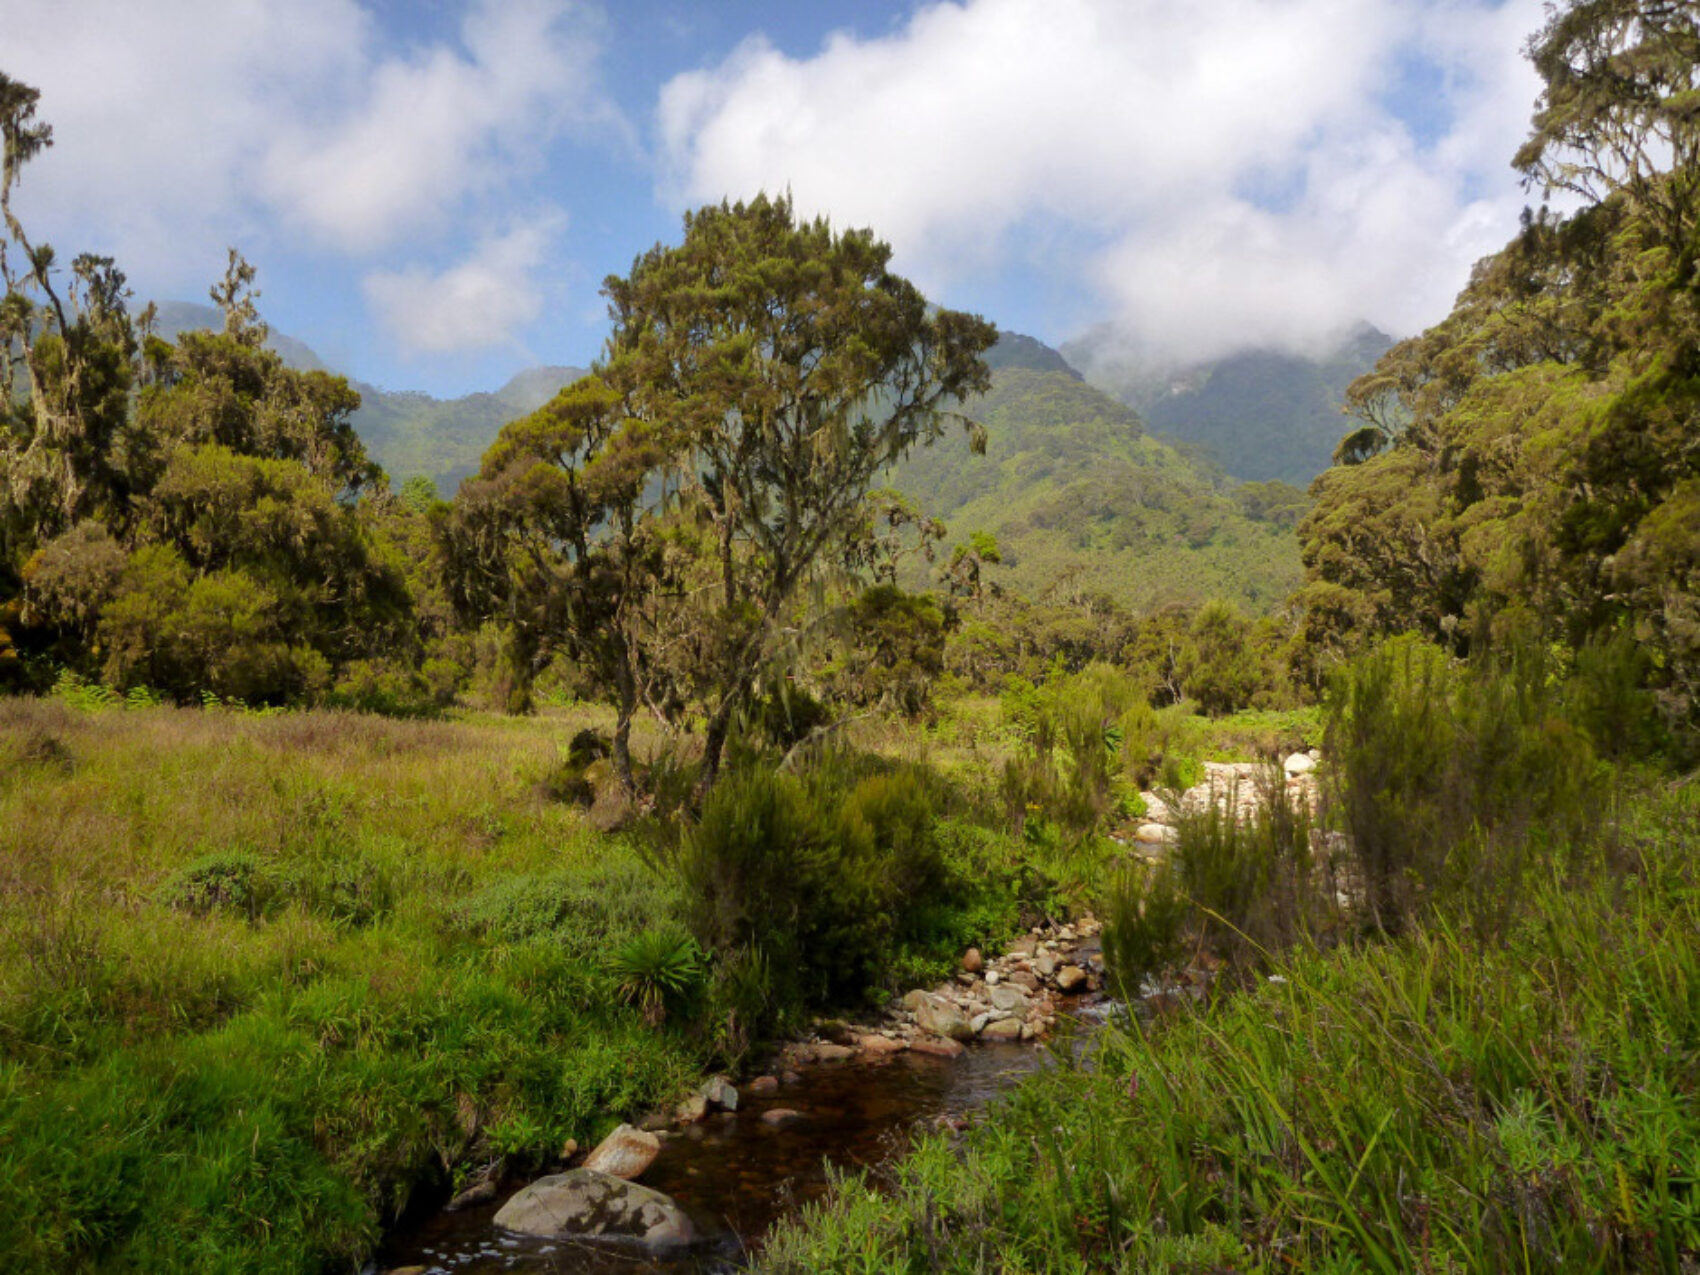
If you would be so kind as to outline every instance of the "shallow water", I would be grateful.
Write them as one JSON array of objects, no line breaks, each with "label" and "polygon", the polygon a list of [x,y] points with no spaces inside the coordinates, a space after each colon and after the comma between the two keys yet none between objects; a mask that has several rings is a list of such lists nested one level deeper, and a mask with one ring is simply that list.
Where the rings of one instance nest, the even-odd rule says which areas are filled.
[{"label": "shallow water", "polygon": [[[524,1181],[508,1182],[492,1204],[437,1214],[392,1236],[379,1256],[376,1271],[416,1265],[435,1273],[553,1272],[580,1275],[635,1275],[642,1272],[697,1273],[733,1270],[777,1218],[826,1193],[828,1165],[843,1169],[876,1166],[904,1152],[916,1131],[951,1123],[989,1101],[1020,1075],[1046,1065],[1071,1046],[1068,1036],[1056,1044],[976,1044],[955,1060],[904,1052],[879,1061],[813,1065],[803,1070],[801,1081],[765,1098],[744,1094],[737,1113],[718,1113],[666,1140],[658,1159],[641,1182],[677,1199],[710,1242],[682,1257],[659,1259],[607,1246],[532,1239],[499,1232],[491,1222],[498,1208]],[[761,1113],[776,1106],[797,1110],[803,1118],[777,1128],[761,1121]]]}]

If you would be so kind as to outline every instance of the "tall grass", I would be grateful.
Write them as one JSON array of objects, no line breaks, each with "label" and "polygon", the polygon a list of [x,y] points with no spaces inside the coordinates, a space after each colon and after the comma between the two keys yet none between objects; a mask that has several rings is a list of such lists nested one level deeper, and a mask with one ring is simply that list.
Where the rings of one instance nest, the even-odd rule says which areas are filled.
[{"label": "tall grass", "polygon": [[1700,793],[1691,786],[1640,800],[1624,827],[1633,870],[1531,874],[1516,918],[1497,932],[1434,912],[1402,939],[1325,952],[1301,942],[1258,988],[1158,1026],[1109,1028],[1083,1061],[1059,1050],[1053,1070],[1029,1080],[960,1144],[930,1139],[878,1185],[856,1178],[772,1238],[761,1268],[770,1272],[907,1271],[1582,1271],[1689,1270],[1700,1254],[1700,1002],[1700,892],[1694,850],[1700,838]]},{"label": "tall grass", "polygon": [[163,708],[93,713],[59,701],[1,700],[0,705],[0,1192],[0,1250],[7,1270],[313,1271],[356,1266],[412,1191],[446,1188],[458,1167],[500,1155],[543,1163],[571,1136],[587,1141],[612,1121],[677,1095],[697,1072],[701,1052],[682,1032],[655,1030],[621,1001],[611,955],[677,909],[677,897],[645,871],[630,845],[587,832],[576,811],[539,793],[575,720],[402,722],[326,712],[265,717]]}]

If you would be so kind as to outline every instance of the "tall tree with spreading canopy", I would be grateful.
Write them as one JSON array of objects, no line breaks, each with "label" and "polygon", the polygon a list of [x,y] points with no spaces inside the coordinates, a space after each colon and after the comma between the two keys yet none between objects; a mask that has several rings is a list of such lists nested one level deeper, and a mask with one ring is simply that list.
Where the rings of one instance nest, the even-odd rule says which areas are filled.
[{"label": "tall tree with spreading canopy", "polygon": [[1544,81],[1530,136],[1513,160],[1532,187],[1582,197],[1574,213],[1529,212],[1521,232],[1504,250],[1480,263],[1447,320],[1394,348],[1347,395],[1362,423],[1342,444],[1339,466],[1316,481],[1314,510],[1301,528],[1310,632],[1323,643],[1409,627],[1465,653],[1518,634],[1561,639],[1584,653],[1632,650],[1676,737],[1700,746],[1700,300],[1700,6],[1666,0],[1573,0],[1550,11],[1526,50]]},{"label": "tall tree with spreading canopy", "polygon": [[[675,545],[691,528],[708,556],[690,572],[634,577],[618,587],[659,590],[677,606],[671,624],[648,627],[680,639],[681,616],[690,629],[690,660],[674,662],[677,692],[702,714],[705,746],[699,793],[713,785],[730,729],[758,683],[791,644],[798,597],[867,521],[863,502],[876,477],[902,455],[939,437],[962,399],[988,388],[990,372],[980,355],[996,341],[995,327],[974,316],[931,307],[913,284],[889,271],[891,249],[867,230],[835,231],[825,219],[798,219],[789,197],[763,197],[686,214],[682,244],[654,247],[605,285],[614,327],[593,382],[570,387],[549,407],[503,431],[460,514],[464,526],[483,525],[486,564],[504,559],[489,537],[495,507],[508,509],[507,545],[524,544],[533,577],[569,585],[556,613],[557,632],[537,636],[584,648],[600,624],[588,563],[616,546],[624,563],[637,540],[669,528]],[[586,491],[591,470],[605,465],[629,476],[619,491],[621,516],[588,508],[547,532],[568,493]],[[602,427],[573,426],[559,447],[551,421],[580,420],[592,400]],[[619,690],[622,728],[638,697]],[[513,598],[544,596],[504,576]],[[582,544],[564,532],[592,520]]]}]

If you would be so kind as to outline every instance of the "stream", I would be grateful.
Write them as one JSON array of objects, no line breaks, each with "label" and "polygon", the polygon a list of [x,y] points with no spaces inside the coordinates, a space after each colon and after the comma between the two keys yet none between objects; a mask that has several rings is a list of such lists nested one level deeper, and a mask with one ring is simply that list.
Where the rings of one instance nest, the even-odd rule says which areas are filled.
[{"label": "stream", "polygon": [[[953,1060],[908,1051],[877,1060],[812,1064],[799,1069],[800,1080],[766,1096],[743,1094],[737,1111],[716,1113],[668,1138],[642,1183],[675,1198],[710,1242],[677,1257],[659,1258],[608,1245],[528,1238],[499,1231],[491,1222],[501,1202],[525,1183],[521,1178],[505,1184],[495,1201],[452,1213],[438,1212],[390,1235],[372,1270],[382,1272],[415,1266],[433,1275],[509,1272],[638,1275],[643,1272],[698,1275],[736,1270],[775,1221],[827,1193],[829,1166],[840,1169],[873,1168],[902,1154],[917,1131],[955,1123],[1007,1089],[1015,1078],[1053,1063],[1059,1050],[1077,1049],[1088,1033],[1081,1029],[1099,1007],[1082,1003],[1071,1007],[1071,1027],[1048,1043],[978,1043]],[[795,1110],[801,1118],[776,1126],[760,1119],[770,1107]]]}]

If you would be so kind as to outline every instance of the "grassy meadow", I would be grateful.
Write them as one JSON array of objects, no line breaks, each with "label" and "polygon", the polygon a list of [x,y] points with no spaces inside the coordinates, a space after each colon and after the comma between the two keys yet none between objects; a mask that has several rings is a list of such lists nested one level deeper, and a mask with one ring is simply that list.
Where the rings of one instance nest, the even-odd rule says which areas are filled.
[{"label": "grassy meadow", "polygon": [[326,712],[262,716],[166,708],[88,713],[51,700],[0,700],[0,1179],[11,1202],[0,1228],[8,1269],[316,1270],[356,1264],[412,1187],[465,1167],[468,1155],[535,1154],[683,1090],[701,1064],[686,1038],[654,1031],[618,1001],[606,954],[668,910],[670,900],[627,841],[590,832],[576,810],[548,798],[544,781],[575,721],[571,716],[419,723]]}]

